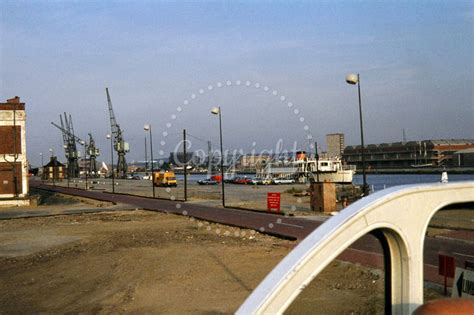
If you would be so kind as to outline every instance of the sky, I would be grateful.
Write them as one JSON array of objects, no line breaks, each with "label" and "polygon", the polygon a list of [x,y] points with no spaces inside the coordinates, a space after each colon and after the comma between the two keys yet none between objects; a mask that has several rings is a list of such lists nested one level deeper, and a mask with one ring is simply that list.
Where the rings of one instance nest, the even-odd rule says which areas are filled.
[{"label": "sky", "polygon": [[324,150],[326,133],[344,132],[347,145],[360,144],[357,86],[346,84],[345,75],[359,72],[366,144],[402,141],[404,129],[407,140],[474,138],[474,1],[191,1],[1,1],[0,5],[0,102],[17,95],[26,103],[28,158],[32,164],[40,164],[40,152],[47,156],[50,147],[64,161],[61,133],[50,122],[59,123],[59,115],[66,112],[72,116],[76,135],[84,139],[91,132],[102,153],[98,160],[110,161],[110,146],[104,136],[111,131],[105,89],[109,88],[116,118],[131,149],[127,156],[128,160],[144,160],[145,124],[152,124],[154,158],[166,156],[178,146],[184,128],[188,131],[192,150],[205,148],[209,140],[216,149],[219,142],[219,120],[209,112],[213,106],[221,106],[224,148],[245,151],[275,150],[280,139],[281,148],[311,150],[309,145],[315,142]]}]

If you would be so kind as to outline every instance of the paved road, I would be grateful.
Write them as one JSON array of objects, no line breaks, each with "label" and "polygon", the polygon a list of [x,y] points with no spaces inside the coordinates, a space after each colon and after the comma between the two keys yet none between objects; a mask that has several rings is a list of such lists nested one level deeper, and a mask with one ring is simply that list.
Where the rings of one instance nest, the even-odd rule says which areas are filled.
[{"label": "paved road", "polygon": [[[217,208],[201,205],[129,195],[112,194],[94,191],[87,191],[80,189],[45,185],[38,181],[30,181],[30,186],[36,188],[105,201],[132,205],[144,209],[191,216],[195,218],[218,223],[257,230],[270,234],[291,239],[301,240],[324,222],[300,218],[290,217],[262,212],[228,208]],[[474,260],[474,240],[460,240],[452,238],[441,239],[428,237],[425,241],[425,280],[443,284],[443,278],[437,275],[438,254],[442,253],[454,256],[459,267],[463,266],[465,260]],[[377,240],[369,234],[357,241],[340,256],[341,259],[360,262],[375,267],[383,266],[382,250]]]}]

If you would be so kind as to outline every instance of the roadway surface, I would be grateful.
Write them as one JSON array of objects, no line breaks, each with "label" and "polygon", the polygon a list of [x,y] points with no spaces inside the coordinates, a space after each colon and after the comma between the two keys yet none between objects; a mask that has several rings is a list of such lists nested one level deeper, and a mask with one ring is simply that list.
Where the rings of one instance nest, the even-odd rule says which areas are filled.
[{"label": "roadway surface", "polygon": [[[130,195],[105,193],[80,189],[46,185],[38,181],[30,180],[30,187],[108,202],[126,204],[136,208],[188,216],[207,221],[233,226],[252,229],[269,234],[290,239],[301,240],[324,222],[262,212],[228,208],[218,208],[195,204]],[[463,267],[466,260],[474,261],[474,241],[469,234],[468,239],[426,237],[425,242],[424,254],[425,272],[425,280],[436,283],[442,284],[445,279],[437,274],[438,267],[438,255],[442,253],[455,257],[457,267]],[[383,259],[382,250],[378,240],[370,235],[366,235],[357,241],[341,254],[338,258],[347,261],[356,262],[376,268],[383,268]]]}]

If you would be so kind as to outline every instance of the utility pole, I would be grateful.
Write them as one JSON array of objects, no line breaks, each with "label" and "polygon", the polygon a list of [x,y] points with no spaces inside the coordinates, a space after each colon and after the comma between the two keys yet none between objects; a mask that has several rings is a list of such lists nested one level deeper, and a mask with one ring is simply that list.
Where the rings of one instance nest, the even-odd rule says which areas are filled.
[{"label": "utility pole", "polygon": [[148,175],[148,170],[147,172],[148,167],[148,163],[147,150],[147,140],[146,135],[144,139],[145,149],[145,175]]},{"label": "utility pole", "polygon": [[186,135],[186,129],[183,129],[183,144],[184,166],[184,201],[187,201],[187,155],[186,146],[187,148]]},{"label": "utility pole", "polygon": [[315,143],[315,151],[316,167],[316,178],[317,178],[316,180],[319,184],[319,162],[318,145],[316,141]]},{"label": "utility pole", "polygon": [[212,147],[211,146],[211,141],[206,142],[208,143],[208,176],[210,179],[212,172],[212,168],[211,151]]},{"label": "utility pole", "polygon": [[155,198],[155,187],[154,178],[155,180],[154,173],[154,169],[153,152],[153,148],[152,133],[152,129],[151,124],[147,124],[143,127],[145,131],[149,131],[150,141],[150,146],[151,164],[152,183],[153,198]]}]

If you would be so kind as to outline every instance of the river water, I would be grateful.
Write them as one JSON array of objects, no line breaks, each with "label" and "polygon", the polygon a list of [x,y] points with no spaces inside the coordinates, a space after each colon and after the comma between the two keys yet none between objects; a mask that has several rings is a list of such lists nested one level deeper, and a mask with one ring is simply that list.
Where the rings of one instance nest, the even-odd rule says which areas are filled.
[{"label": "river water", "polygon": [[[367,175],[367,181],[372,191],[376,191],[387,188],[399,185],[430,183],[435,183],[440,181],[441,177],[441,173],[439,174],[371,174]],[[448,174],[448,178],[449,182],[466,181],[474,181],[474,174]],[[206,178],[208,174],[193,174],[188,176],[188,181],[193,182]],[[352,182],[357,185],[361,185],[363,182],[362,174],[355,174]],[[184,176],[181,174],[177,174],[177,180],[183,180]],[[247,175],[247,177],[254,177],[251,175]],[[240,177],[244,175],[236,175]]]},{"label": "river water", "polygon": [[[441,174],[368,174],[367,177],[367,182],[370,187],[372,191],[377,191],[382,189],[400,185],[415,184],[429,183],[433,183],[440,182]],[[449,175],[448,173],[448,178],[449,182],[468,181],[474,181],[474,174],[455,174]],[[363,182],[363,178],[362,174],[356,174],[353,179],[353,183],[360,186]]]}]

